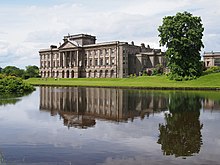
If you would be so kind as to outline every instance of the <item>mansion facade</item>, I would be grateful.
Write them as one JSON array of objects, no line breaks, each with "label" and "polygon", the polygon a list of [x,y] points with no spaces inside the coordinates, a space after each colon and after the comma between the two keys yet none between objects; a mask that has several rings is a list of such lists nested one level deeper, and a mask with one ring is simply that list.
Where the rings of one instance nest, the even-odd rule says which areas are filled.
[{"label": "mansion facade", "polygon": [[204,64],[206,68],[209,68],[215,66],[220,66],[220,52],[215,52],[211,51],[213,52],[204,52],[203,59],[204,57]]},{"label": "mansion facade", "polygon": [[40,59],[40,74],[42,78],[52,77],[55,78],[119,78],[127,77],[132,74],[140,75],[144,71],[153,69],[158,63],[165,66],[165,62],[164,53],[159,49],[153,49],[148,46],[146,48],[144,44],[140,46],[136,46],[132,41],[130,45],[126,42],[115,41],[111,42],[96,43],[96,37],[91,35],[83,34],[76,35],[72,35],[64,36],[63,43],[59,47],[52,45],[47,49],[43,49],[39,51]]}]

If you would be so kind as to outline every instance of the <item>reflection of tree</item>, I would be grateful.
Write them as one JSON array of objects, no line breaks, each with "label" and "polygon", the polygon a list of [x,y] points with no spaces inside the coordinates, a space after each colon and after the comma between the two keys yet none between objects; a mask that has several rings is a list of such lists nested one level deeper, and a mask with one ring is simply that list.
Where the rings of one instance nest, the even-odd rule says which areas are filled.
[{"label": "reflection of tree", "polygon": [[186,94],[182,95],[174,94],[170,98],[169,109],[170,113],[165,115],[166,124],[160,124],[159,127],[160,134],[159,136],[158,143],[162,145],[161,149],[162,148],[164,155],[175,155],[176,157],[183,156],[191,156],[195,153],[199,153],[202,142],[202,137],[201,133],[202,125],[199,120],[201,104],[199,97],[195,96],[191,96]]},{"label": "reflection of tree", "polygon": [[18,98],[16,98],[8,96],[0,96],[0,106],[3,105],[11,104],[15,104],[19,101],[21,100]]}]

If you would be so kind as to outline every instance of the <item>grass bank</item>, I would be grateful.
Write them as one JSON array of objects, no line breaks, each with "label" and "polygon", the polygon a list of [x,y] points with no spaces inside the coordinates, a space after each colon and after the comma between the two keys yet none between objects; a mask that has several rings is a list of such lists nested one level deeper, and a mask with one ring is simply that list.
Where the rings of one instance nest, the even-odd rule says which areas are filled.
[{"label": "grass bank", "polygon": [[39,78],[32,78],[25,81],[33,85],[41,85],[62,86],[77,86],[98,87],[115,87],[138,88],[159,89],[186,89],[197,90],[195,89],[202,90],[220,90],[220,73],[212,73],[214,74],[209,74],[201,77],[195,80],[187,81],[178,81],[170,80],[165,76],[149,76],[130,78],[89,78],[67,79],[58,79],[56,80],[52,78],[43,79]]}]

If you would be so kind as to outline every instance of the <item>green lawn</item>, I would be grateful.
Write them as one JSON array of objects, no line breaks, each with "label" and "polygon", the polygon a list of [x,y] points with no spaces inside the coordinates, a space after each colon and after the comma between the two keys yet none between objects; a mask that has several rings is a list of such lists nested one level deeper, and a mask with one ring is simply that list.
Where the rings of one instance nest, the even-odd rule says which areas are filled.
[{"label": "green lawn", "polygon": [[214,89],[219,88],[220,90],[220,73],[214,73],[212,74],[206,75],[199,78],[195,80],[187,81],[178,81],[170,80],[165,76],[148,76],[132,78],[89,78],[67,79],[60,79],[56,80],[52,78],[45,79],[37,78],[33,78],[26,80],[25,81],[31,84],[36,85],[46,85],[67,86],[87,86],[108,87],[130,87],[143,88],[174,89],[182,89],[180,88],[189,89]]}]

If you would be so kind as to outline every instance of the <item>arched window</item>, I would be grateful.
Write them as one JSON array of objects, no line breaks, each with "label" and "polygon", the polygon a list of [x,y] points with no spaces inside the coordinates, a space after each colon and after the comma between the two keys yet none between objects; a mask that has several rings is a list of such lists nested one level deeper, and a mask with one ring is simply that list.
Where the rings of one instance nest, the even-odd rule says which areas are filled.
[{"label": "arched window", "polygon": [[111,78],[114,77],[114,70],[111,70],[110,78],[111,76]]},{"label": "arched window", "polygon": [[105,76],[107,79],[108,75],[108,70],[106,70],[105,72]]},{"label": "arched window", "polygon": [[67,73],[66,77],[69,78],[69,74],[70,76],[69,71],[68,69],[66,72],[66,75]]},{"label": "arched window", "polygon": [[94,78],[98,77],[97,72],[97,70],[95,70],[94,73]]},{"label": "arched window", "polygon": [[104,71],[100,70],[100,76],[98,77],[102,78],[103,76],[103,72]]},{"label": "arched window", "polygon": [[74,71],[72,69],[71,74],[71,78],[74,78]]},{"label": "arched window", "polygon": [[55,71],[52,72],[52,77],[55,77]]},{"label": "arched window", "polygon": [[62,71],[62,78],[64,78],[65,73],[66,72]]},{"label": "arched window", "polygon": [[92,77],[91,76],[91,72],[93,71],[89,70],[88,74],[88,78]]}]

